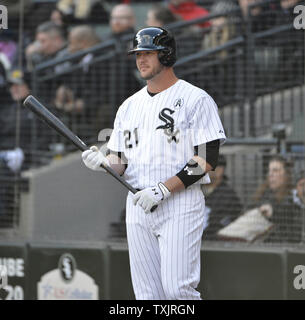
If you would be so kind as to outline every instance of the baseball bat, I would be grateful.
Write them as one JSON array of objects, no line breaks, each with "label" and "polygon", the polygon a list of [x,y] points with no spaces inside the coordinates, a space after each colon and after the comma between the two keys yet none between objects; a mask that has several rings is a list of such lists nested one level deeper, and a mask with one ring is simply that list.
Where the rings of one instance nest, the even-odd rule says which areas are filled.
[{"label": "baseball bat", "polygon": [[[40,102],[33,96],[29,95],[25,100],[23,104],[34,113],[42,120],[48,124],[51,128],[56,130],[57,132],[75,145],[79,150],[84,151],[88,149],[88,146],[77,136],[60,120],[53,114]],[[130,191],[134,194],[139,190],[134,188],[129,184],[119,175],[110,167],[101,165],[105,170],[123,185]],[[152,213],[158,206],[154,206],[151,210]]]}]

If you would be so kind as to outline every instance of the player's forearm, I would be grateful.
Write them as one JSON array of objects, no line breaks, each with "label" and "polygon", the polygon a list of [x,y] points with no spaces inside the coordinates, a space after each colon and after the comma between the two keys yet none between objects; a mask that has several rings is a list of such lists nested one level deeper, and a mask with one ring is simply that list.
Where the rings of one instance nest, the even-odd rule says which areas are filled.
[{"label": "player's forearm", "polygon": [[[176,175],[164,182],[164,184],[169,190],[172,193],[178,192],[186,188],[185,183]],[[202,158],[198,156],[193,156],[192,160],[197,163],[200,169],[199,170],[199,175],[193,179],[194,183],[200,179],[203,175],[212,170],[212,166],[209,164]],[[189,163],[191,162],[190,160]]]},{"label": "player's forearm", "polygon": [[184,189],[185,189],[185,187],[183,183],[177,176],[174,176],[170,178],[163,184],[168,188],[168,190],[172,193],[178,192]]}]

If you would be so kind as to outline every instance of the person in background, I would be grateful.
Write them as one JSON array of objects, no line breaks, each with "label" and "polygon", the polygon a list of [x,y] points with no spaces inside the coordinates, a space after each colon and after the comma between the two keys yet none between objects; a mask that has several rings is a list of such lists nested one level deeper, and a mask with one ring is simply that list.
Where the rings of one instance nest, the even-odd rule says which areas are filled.
[{"label": "person in background", "polygon": [[219,155],[218,164],[215,170],[210,172],[209,173],[211,179],[211,183],[207,185],[201,185],[202,190],[206,197],[205,218],[205,225],[206,227],[203,233],[203,240],[217,240],[217,231],[223,228],[236,219],[241,214],[242,206],[240,199],[230,184],[225,172],[227,164],[224,155]]},{"label": "person in background", "polygon": [[240,27],[244,30],[241,31],[246,31],[245,28],[246,28],[245,24],[249,19],[249,14],[251,15],[251,31],[255,33],[255,32],[259,32],[274,27],[276,23],[276,19],[277,13],[269,3],[263,5],[253,6],[249,12],[249,6],[253,5],[256,3],[263,3],[259,0],[238,0],[239,5],[240,9],[240,23],[241,21]]},{"label": "person in background", "polygon": [[173,23],[181,20],[181,18],[175,14],[168,8],[164,6],[160,5],[153,5],[147,12],[146,25],[149,26],[163,27],[171,23]]},{"label": "person in background", "polygon": [[296,186],[294,190],[293,188],[293,197],[294,203],[298,205],[300,208],[305,209],[305,172],[303,169],[298,175],[296,181]]},{"label": "person in background", "polygon": [[[219,0],[214,3],[210,9],[210,14],[213,15],[220,14],[224,15],[219,17],[211,19],[211,29],[209,33],[204,37],[203,44],[203,49],[207,50],[224,44],[231,39],[236,35],[236,30],[237,16],[238,6],[235,2],[228,0]],[[226,56],[226,50],[219,53],[221,59]]]},{"label": "person in background", "polygon": [[[77,62],[83,66],[82,73],[77,72],[77,77],[75,80],[71,74],[57,90],[56,95],[55,104],[57,108],[68,112],[73,111],[78,112],[82,112],[84,108],[84,102],[75,98],[77,96],[81,97],[83,95],[83,91],[81,87],[85,86],[90,87],[90,78],[80,81],[83,75],[88,73],[90,67],[89,63],[94,57],[92,53],[88,53]],[[67,55],[91,48],[99,43],[100,41],[93,28],[87,25],[82,25],[71,28],[68,37],[68,43],[67,48],[59,53],[57,57],[64,57]],[[55,67],[55,73],[60,73],[71,67],[73,63],[68,61]]]},{"label": "person in background", "polygon": [[296,230],[297,235],[300,231],[301,228],[302,238],[303,243],[305,239],[305,169],[297,174],[296,183],[295,187],[293,190],[293,202],[295,207],[295,211],[298,213],[295,215],[299,217],[299,221],[297,220],[295,225],[294,226]]},{"label": "person in background", "polygon": [[[232,101],[238,93],[236,82],[236,74],[235,70],[236,66],[239,62],[240,57],[233,57],[236,53],[236,47],[222,50],[214,54],[210,54],[205,60],[206,67],[204,69],[204,73],[201,74],[201,78],[207,91],[211,93],[220,105],[225,105],[228,101]],[[205,34],[201,43],[201,48],[204,50],[210,50],[226,44],[230,40],[237,36],[238,22],[239,24],[238,11],[239,7],[235,2],[228,0],[219,0],[214,2],[210,9],[211,15],[223,14],[223,15],[212,19],[210,31]],[[218,61],[216,65],[214,61]]]},{"label": "person in background", "polygon": [[125,54],[117,54],[112,61],[111,66],[109,64],[102,66],[104,74],[107,80],[106,83],[102,84],[101,92],[110,92],[109,79],[115,78],[115,82],[117,83],[117,93],[111,97],[109,95],[104,97],[103,99],[105,103],[109,104],[114,113],[115,113],[121,103],[128,97],[140,89],[141,85],[136,76],[136,70],[134,62],[134,57],[125,55],[127,54],[124,53],[132,48],[132,41],[130,37],[128,40],[128,35],[134,34],[136,21],[135,14],[131,6],[126,4],[120,4],[114,6],[111,12],[110,19],[110,33],[101,39],[103,41],[114,40],[117,50]]},{"label": "person in background", "polygon": [[[186,21],[191,20],[209,15],[209,11],[202,7],[197,5],[195,1],[181,0],[169,0],[168,8],[173,12],[172,13],[179,15],[182,19]],[[201,28],[206,28],[210,26],[210,24],[208,21],[203,23],[199,23],[198,26]]]},{"label": "person in background", "polygon": [[177,57],[180,58],[196,52],[200,49],[202,38],[202,34],[191,27],[187,27],[171,29],[170,24],[175,22],[182,21],[182,19],[179,15],[175,14],[167,7],[160,5],[154,5],[148,10],[147,14],[146,25],[149,26],[165,27],[171,31],[175,35],[177,46]]},{"label": "person in background", "polygon": [[12,226],[14,215],[15,198],[14,185],[13,179],[20,174],[20,171],[29,168],[31,159],[31,134],[32,114],[21,105],[24,100],[30,93],[29,82],[29,74],[25,74],[20,70],[12,70],[7,77],[7,88],[10,91],[6,93],[7,100],[2,98],[0,109],[0,225],[8,227]]},{"label": "person in background", "polygon": [[[47,21],[37,27],[35,41],[26,47],[25,55],[26,57],[26,71],[32,72],[37,65],[51,60],[56,58],[66,46],[66,40],[64,34],[64,30],[53,22],[51,21]],[[51,105],[51,108],[54,108],[51,104],[54,98],[56,90],[59,85],[57,77],[54,79],[55,67],[49,67],[39,71],[38,77],[50,76],[48,80],[36,82],[36,86],[35,91],[39,93],[40,98],[44,100],[44,102]]]},{"label": "person in background", "polygon": [[0,49],[1,61],[6,65],[7,69],[10,69],[13,63],[16,58],[17,50],[17,43],[13,40],[13,35],[9,29],[0,29]]},{"label": "person in background", "polygon": [[66,40],[64,36],[64,32],[62,28],[51,21],[47,21],[37,27],[36,34],[36,40],[26,47],[27,70],[32,71],[33,67],[38,64],[54,58],[66,45]]},{"label": "person in background", "polygon": [[303,5],[304,7],[304,1],[302,0],[281,0],[280,2],[281,12],[280,19],[282,24],[286,23],[290,23],[295,19],[296,15],[294,12],[294,8],[299,5]]},{"label": "person in background", "polygon": [[[282,32],[281,33],[281,37],[278,41],[281,51],[281,63],[280,76],[276,79],[285,83],[297,83],[304,82],[304,31],[293,29],[295,28]],[[292,24],[297,15],[294,11],[294,8],[299,5],[304,6],[304,0],[280,0],[280,10],[277,17],[277,25],[279,26]]]},{"label": "person in background", "polygon": [[63,19],[64,23],[71,26],[76,25],[85,24],[89,25],[96,24],[107,24],[109,21],[109,14],[104,5],[104,1],[100,0],[58,0],[56,6],[57,10],[61,12]]},{"label": "person in background", "polygon": [[120,5],[115,5],[112,10],[110,16],[110,24],[109,24],[111,32],[103,39],[105,40],[115,38],[120,38],[125,35],[127,34],[134,33],[136,21],[135,14],[131,6],[126,4],[118,4]]},{"label": "person in background", "polygon": [[[268,166],[268,173],[265,182],[260,186],[258,188],[254,196],[254,207],[260,207],[261,211],[265,213],[266,218],[274,224],[274,227],[265,239],[265,242],[299,242],[301,237],[300,220],[299,214],[293,209],[292,194],[293,185],[292,182],[292,163],[279,155],[275,155],[270,160]],[[295,228],[299,225],[299,228],[296,233]]]},{"label": "person in background", "polygon": [[[96,66],[92,66],[91,63],[94,58],[94,53],[89,52],[77,60],[68,61],[55,67],[58,74],[70,68],[76,64],[80,65],[82,69],[78,69],[74,72],[61,76],[61,85],[57,88],[55,98],[55,105],[58,111],[70,116],[76,134],[90,138],[93,135],[89,132],[96,134],[97,128],[94,122],[97,122],[96,115],[101,103],[103,93],[99,89],[99,85],[100,81],[107,81],[102,76],[101,71]],[[95,31],[90,25],[81,25],[72,28],[69,33],[67,49],[63,50],[58,56],[59,57],[77,53],[78,52],[89,49],[100,43],[100,40]]]},{"label": "person in background", "polygon": [[[7,100],[1,104],[0,113],[0,150],[9,152],[1,154],[5,157],[7,166],[13,173],[20,171],[20,169],[28,169],[31,164],[32,156],[31,152],[32,148],[32,128],[33,114],[23,106],[23,102],[27,96],[31,95],[31,89],[30,85],[31,81],[31,77],[30,73],[19,69],[12,69],[7,76],[7,87],[9,91],[7,94]],[[47,136],[44,129],[45,125],[37,121],[37,131],[40,134],[36,136],[37,150],[45,150],[47,147]],[[18,130],[16,130],[16,126],[18,126]]]},{"label": "person in background", "polygon": [[[254,84],[257,94],[262,94],[280,80],[279,76],[282,72],[283,67],[280,58],[280,54],[279,35],[282,37],[282,33],[272,37],[268,37],[256,38],[255,45],[251,51],[254,63],[253,68],[253,75],[255,78]],[[240,18],[239,26],[237,29],[237,33],[245,35],[250,32],[254,34],[275,28],[278,14],[274,3],[266,2],[258,0],[239,0],[240,10],[239,18]],[[252,71],[244,70],[244,77],[247,77],[247,74]],[[249,10],[249,5],[255,5]]]}]

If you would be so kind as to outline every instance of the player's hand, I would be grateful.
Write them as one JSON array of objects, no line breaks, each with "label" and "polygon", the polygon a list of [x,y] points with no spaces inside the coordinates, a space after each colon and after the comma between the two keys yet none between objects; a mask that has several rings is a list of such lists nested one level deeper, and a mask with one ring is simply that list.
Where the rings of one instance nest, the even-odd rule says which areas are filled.
[{"label": "player's hand", "polygon": [[19,171],[21,167],[24,160],[24,154],[22,150],[23,149],[17,148],[13,150],[6,151],[5,156],[6,163],[8,167],[9,167],[11,171],[15,172]]},{"label": "player's hand", "polygon": [[154,187],[152,187],[146,188],[138,192],[134,195],[134,199],[133,201],[134,205],[138,204],[142,207],[145,212],[145,213],[149,213],[153,206],[157,205],[163,200],[164,200],[169,197],[171,193],[168,189],[164,184],[160,182]]},{"label": "player's hand", "polygon": [[108,160],[96,146],[92,146],[89,150],[84,151],[82,154],[82,159],[84,163],[89,169],[97,171],[102,171],[106,172],[101,166],[102,163],[105,166],[110,166],[110,164]]}]

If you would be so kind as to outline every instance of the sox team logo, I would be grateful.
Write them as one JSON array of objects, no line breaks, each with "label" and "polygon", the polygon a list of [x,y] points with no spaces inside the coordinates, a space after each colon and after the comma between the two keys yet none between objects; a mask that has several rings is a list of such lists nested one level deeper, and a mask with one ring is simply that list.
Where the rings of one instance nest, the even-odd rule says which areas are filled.
[{"label": "sox team logo", "polygon": [[174,120],[171,116],[175,111],[168,108],[163,108],[159,114],[159,119],[165,123],[164,125],[161,125],[156,128],[156,130],[160,129],[164,129],[164,133],[168,136],[168,141],[170,144],[173,140],[174,141],[177,143],[179,142],[178,136],[179,132],[179,129],[174,130],[174,126],[175,126]]},{"label": "sox team logo", "polygon": [[65,282],[69,282],[72,281],[73,278],[75,273],[76,268],[76,264],[75,260],[73,256],[69,254],[66,254],[62,255],[59,261],[59,265],[58,265],[62,278]]}]

